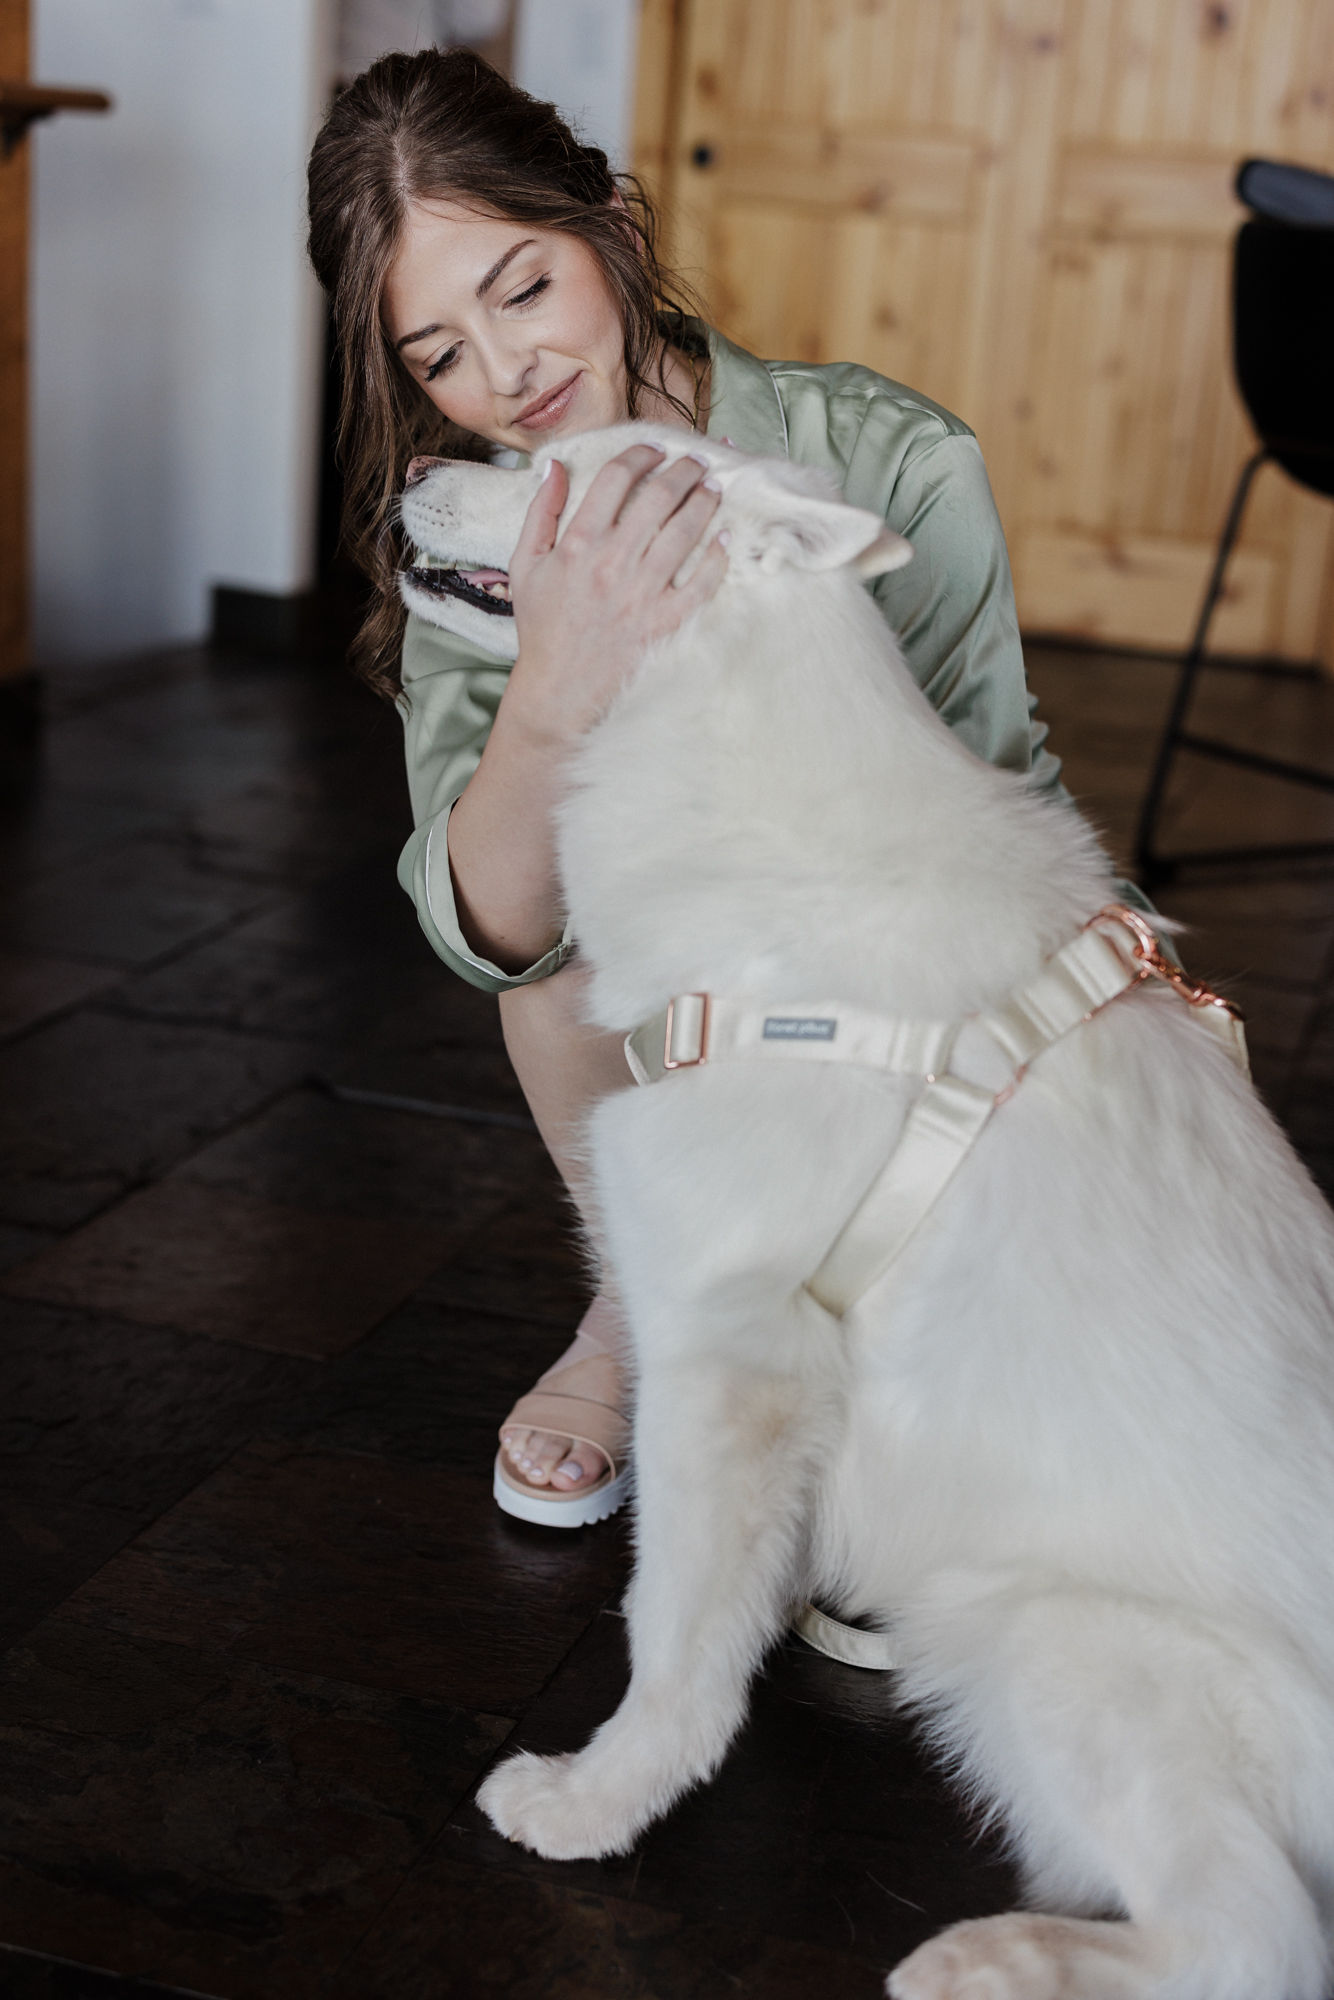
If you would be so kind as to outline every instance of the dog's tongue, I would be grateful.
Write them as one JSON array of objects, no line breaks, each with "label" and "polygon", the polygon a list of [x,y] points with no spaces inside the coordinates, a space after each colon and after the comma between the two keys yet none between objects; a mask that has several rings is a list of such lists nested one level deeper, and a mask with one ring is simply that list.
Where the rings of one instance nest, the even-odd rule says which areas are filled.
[{"label": "dog's tongue", "polygon": [[497,583],[508,583],[508,573],[495,569],[478,569],[474,570],[460,569],[459,574],[467,583],[479,588],[486,589]]}]

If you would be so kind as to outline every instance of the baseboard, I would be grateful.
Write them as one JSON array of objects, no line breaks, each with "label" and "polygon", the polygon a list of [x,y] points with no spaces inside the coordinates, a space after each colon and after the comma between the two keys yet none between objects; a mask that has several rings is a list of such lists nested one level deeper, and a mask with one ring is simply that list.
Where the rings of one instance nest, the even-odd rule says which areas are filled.
[{"label": "baseboard", "polygon": [[0,678],[0,740],[7,745],[25,745],[34,741],[40,732],[43,716],[43,689],[41,680],[35,672],[26,671]]},{"label": "baseboard", "polygon": [[211,639],[215,644],[249,652],[276,655],[290,655],[305,650],[311,634],[314,593],[308,592],[281,594],[215,584],[212,593]]}]

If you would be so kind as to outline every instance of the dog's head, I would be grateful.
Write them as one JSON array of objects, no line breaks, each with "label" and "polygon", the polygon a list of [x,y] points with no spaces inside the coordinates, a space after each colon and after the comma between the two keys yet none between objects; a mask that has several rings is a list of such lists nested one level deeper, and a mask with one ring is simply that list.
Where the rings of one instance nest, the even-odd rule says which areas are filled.
[{"label": "dog's head", "polygon": [[827,476],[784,460],[757,458],[675,427],[635,423],[564,438],[535,455],[530,469],[510,470],[470,461],[417,460],[401,501],[402,525],[422,560],[401,573],[400,586],[407,608],[503,657],[515,658],[518,650],[508,576],[510,559],[548,459],[558,457],[570,476],[570,491],[560,526],[567,526],[598,470],[635,442],[655,443],[665,451],[664,465],[689,452],[706,458],[723,494],[710,532],[731,531],[726,585],[741,587],[786,568],[815,572],[847,568],[866,579],[909,561],[912,548],[874,513],[846,505]]}]

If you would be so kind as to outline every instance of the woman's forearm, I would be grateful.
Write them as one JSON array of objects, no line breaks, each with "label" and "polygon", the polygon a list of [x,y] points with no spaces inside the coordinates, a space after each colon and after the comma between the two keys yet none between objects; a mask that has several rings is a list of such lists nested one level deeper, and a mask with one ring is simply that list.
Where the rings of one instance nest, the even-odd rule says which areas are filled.
[{"label": "woman's forearm", "polygon": [[525,712],[523,671],[517,663],[478,767],[448,819],[448,851],[460,928],[471,949],[508,972],[522,971],[558,940],[564,921],[554,847],[553,815],[569,744],[545,731]]}]

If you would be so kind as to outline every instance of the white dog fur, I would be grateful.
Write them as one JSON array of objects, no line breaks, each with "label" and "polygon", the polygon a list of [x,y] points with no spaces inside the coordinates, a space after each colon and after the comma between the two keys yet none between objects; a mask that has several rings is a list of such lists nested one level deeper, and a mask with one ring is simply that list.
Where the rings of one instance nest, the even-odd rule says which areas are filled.
[{"label": "white dog fur", "polygon": [[[895,1694],[918,1709],[943,1757],[1008,1832],[1032,1909],[959,1925],[917,1949],[888,1980],[899,2000],[1322,2000],[1328,1975],[1334,1884],[1334,1236],[1329,1212],[1266,1109],[1180,999],[1158,986],[1121,999],[1034,1064],[889,1277],[839,1323],[801,1288],[892,1147],[916,1085],[840,1064],[708,1065],[603,1101],[588,1131],[606,1255],[629,1318],[636,1360],[637,1564],[627,1603],[633,1674],[623,1705],[578,1755],[514,1757],[488,1778],[479,1799],[501,1833],[551,1858],[618,1853],[720,1762],[742,1719],[752,1671],[807,1593],[890,1628],[902,1663]],[[679,992],[707,990],[782,1009],[828,997],[892,1013],[955,1018],[992,1005],[1117,895],[1104,854],[1079,816],[970,754],[920,695],[859,576],[904,556],[878,519],[841,505],[817,475],[642,425],[562,440],[553,448],[572,474],[568,522],[596,469],[638,437],[706,453],[724,489],[716,524],[733,532],[724,587],[678,634],[648,650],[574,758],[558,830],[561,870],[598,1028],[627,1031]],[[506,567],[544,459],[529,472],[442,463],[404,496],[404,523],[426,558]],[[513,656],[513,622],[406,584],[410,605]]]}]

